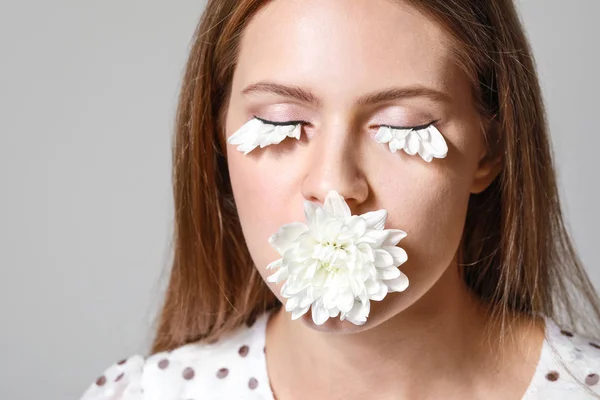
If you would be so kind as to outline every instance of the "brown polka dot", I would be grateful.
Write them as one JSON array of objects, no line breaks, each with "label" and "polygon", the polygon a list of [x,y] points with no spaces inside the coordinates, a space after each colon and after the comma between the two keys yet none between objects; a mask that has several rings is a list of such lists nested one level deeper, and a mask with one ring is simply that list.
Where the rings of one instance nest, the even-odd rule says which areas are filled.
[{"label": "brown polka dot", "polygon": [[182,374],[182,375],[185,380],[189,380],[193,379],[195,375],[195,371],[192,368],[188,367],[186,368],[185,368]]},{"label": "brown polka dot", "polygon": [[568,337],[573,337],[573,333],[569,332],[571,331],[561,330],[560,333]]},{"label": "brown polka dot", "polygon": [[266,353],[266,347],[263,347],[263,353]]},{"label": "brown polka dot", "polygon": [[158,364],[159,369],[163,369],[162,370],[166,369],[169,365],[169,360],[167,359],[163,359],[159,361]]},{"label": "brown polka dot", "polygon": [[590,346],[591,346],[597,349],[600,349],[600,345],[597,344],[592,342],[589,342]]},{"label": "brown polka dot", "polygon": [[253,326],[256,321],[256,315],[252,315],[246,320],[246,324],[250,329]]},{"label": "brown polka dot", "polygon": [[552,371],[547,374],[546,373],[546,378],[550,381],[554,381],[558,380],[559,376],[559,373],[555,371]]},{"label": "brown polka dot", "polygon": [[246,345],[244,345],[240,347],[238,352],[241,357],[246,357],[249,351],[249,347]]},{"label": "brown polka dot", "polygon": [[124,359],[122,360],[117,363],[118,365],[122,365],[126,363],[127,361],[127,359]]},{"label": "brown polka dot", "polygon": [[258,387],[258,383],[257,379],[251,377],[248,383],[248,387],[252,390],[256,389]]},{"label": "brown polka dot", "polygon": [[115,382],[117,382],[123,378],[124,374],[125,373],[121,373],[120,375],[115,378]]},{"label": "brown polka dot", "polygon": [[106,382],[106,378],[103,374],[103,376],[99,377],[96,382],[96,385],[99,386],[103,386]]},{"label": "brown polka dot", "polygon": [[591,386],[596,384],[599,382],[600,378],[600,376],[599,375],[595,373],[588,374],[585,380],[586,384]]},{"label": "brown polka dot", "polygon": [[221,368],[217,373],[217,378],[222,379],[223,379],[228,376],[229,370],[226,368]]}]

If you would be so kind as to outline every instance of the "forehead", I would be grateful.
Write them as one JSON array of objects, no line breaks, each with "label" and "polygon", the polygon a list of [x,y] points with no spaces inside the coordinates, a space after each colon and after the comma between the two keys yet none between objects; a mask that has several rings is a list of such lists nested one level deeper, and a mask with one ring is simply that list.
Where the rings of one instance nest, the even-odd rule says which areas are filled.
[{"label": "forehead", "polygon": [[387,0],[273,0],[261,9],[248,24],[243,34],[236,72],[238,84],[245,85],[266,79],[316,88],[320,94],[349,96],[395,85],[423,85],[449,93],[458,72],[452,56],[450,40],[448,34],[432,20],[401,1]]}]

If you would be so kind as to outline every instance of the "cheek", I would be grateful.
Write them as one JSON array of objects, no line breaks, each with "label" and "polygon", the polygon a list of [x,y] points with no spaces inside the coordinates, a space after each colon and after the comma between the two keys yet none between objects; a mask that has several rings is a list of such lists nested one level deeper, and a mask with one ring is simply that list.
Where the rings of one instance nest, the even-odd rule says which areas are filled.
[{"label": "cheek", "polygon": [[[381,204],[388,209],[388,222],[385,226],[405,230],[408,236],[398,244],[407,251],[409,258],[405,268],[444,268],[448,266],[455,254],[462,236],[470,192],[467,180],[460,178],[461,174],[446,171],[437,175],[421,174],[419,179],[398,178],[402,181],[382,194]],[[394,199],[393,203],[386,199]]]},{"label": "cheek", "polygon": [[273,168],[262,170],[258,161],[246,159],[251,155],[245,156],[241,153],[231,153],[228,157],[228,164],[233,193],[244,236],[250,253],[260,272],[264,274],[266,265],[279,257],[278,253],[268,244],[269,237],[278,230],[281,224],[297,220],[303,220],[303,209],[291,210],[289,206],[292,200],[285,196],[291,191],[285,189],[285,184],[290,181],[283,171],[274,175]]}]

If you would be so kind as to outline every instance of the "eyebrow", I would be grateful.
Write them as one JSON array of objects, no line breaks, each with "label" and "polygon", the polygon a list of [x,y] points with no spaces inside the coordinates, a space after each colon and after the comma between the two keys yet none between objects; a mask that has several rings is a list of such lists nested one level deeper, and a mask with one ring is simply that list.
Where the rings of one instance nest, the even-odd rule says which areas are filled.
[{"label": "eyebrow", "polygon": [[[394,87],[380,91],[367,94],[361,97],[357,100],[357,104],[363,106],[376,104],[405,98],[426,97],[435,101],[449,103],[451,100],[448,94],[440,91],[422,86],[415,85],[406,87]],[[268,93],[295,99],[299,101],[317,106],[322,104],[322,100],[309,90],[296,86],[290,86],[268,81],[262,81],[250,85],[242,90],[242,94],[246,95],[258,93]]]}]

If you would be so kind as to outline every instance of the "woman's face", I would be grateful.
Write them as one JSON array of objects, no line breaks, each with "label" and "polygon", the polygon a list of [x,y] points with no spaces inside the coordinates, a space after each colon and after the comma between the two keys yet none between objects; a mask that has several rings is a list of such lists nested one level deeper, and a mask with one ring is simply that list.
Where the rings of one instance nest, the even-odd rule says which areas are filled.
[{"label": "woman's face", "polygon": [[[402,311],[426,294],[433,285],[452,275],[442,273],[456,264],[456,255],[463,229],[470,193],[482,191],[492,178],[479,159],[485,154],[483,137],[467,79],[454,62],[448,35],[432,21],[408,6],[386,0],[347,1],[343,0],[276,0],[268,3],[248,24],[243,35],[226,118],[227,138],[254,116],[277,122],[305,120],[300,140],[286,138],[282,143],[255,149],[246,155],[227,144],[227,157],[231,181],[245,239],[251,255],[263,278],[271,274],[265,267],[280,256],[267,241],[281,225],[296,221],[305,222],[303,202],[307,200],[322,203],[330,190],[335,190],[345,198],[354,215],[385,208],[388,212],[386,228],[401,229],[408,234],[399,245],[407,251],[408,261],[400,267],[411,283],[405,292],[389,294],[382,302],[373,302],[368,322],[360,328],[338,318],[327,320],[325,330],[363,330],[376,325]],[[375,141],[379,125],[418,126],[434,121],[449,147],[447,158],[427,162],[417,155],[412,156],[402,151],[392,153],[387,145]],[[280,285],[270,284],[271,289],[281,300]],[[303,319],[310,324],[310,311]]]}]

